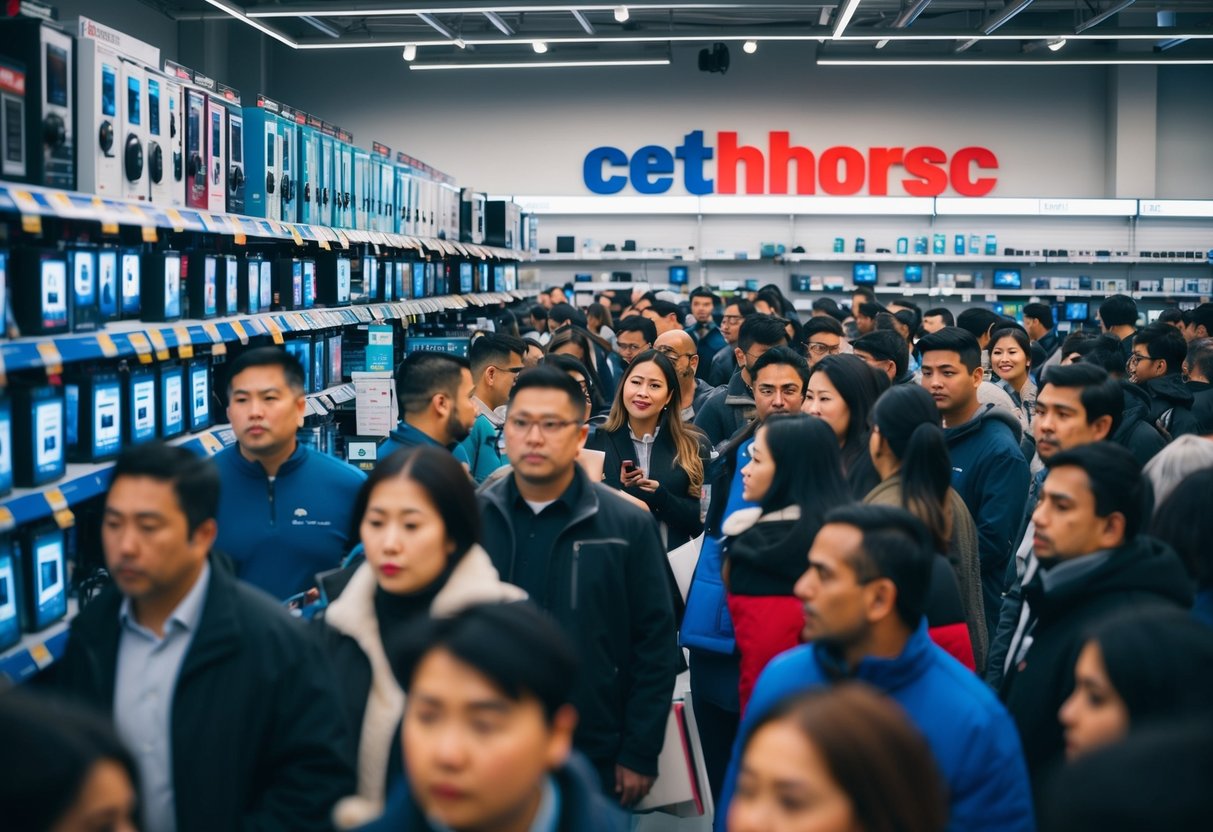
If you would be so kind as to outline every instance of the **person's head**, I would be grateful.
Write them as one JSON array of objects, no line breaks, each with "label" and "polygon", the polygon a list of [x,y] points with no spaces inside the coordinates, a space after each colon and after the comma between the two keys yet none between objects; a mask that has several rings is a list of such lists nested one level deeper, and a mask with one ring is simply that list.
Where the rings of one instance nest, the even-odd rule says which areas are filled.
[{"label": "person's head", "polygon": [[562,287],[557,286],[549,288],[546,293],[549,301],[550,307],[554,307],[559,304],[568,304],[568,299]]},{"label": "person's head", "polygon": [[1178,487],[1189,488],[1189,478],[1199,471],[1213,466],[1213,441],[1193,434],[1188,434],[1177,437],[1149,460],[1142,471],[1151,483],[1155,506],[1160,506]]},{"label": "person's head", "polygon": [[656,300],[656,293],[649,291],[637,294],[640,290],[633,290],[632,299],[632,308],[635,314],[640,315]]},{"label": "person's head", "polygon": [[565,327],[554,332],[545,349],[547,355],[560,354],[568,355],[587,365],[589,361],[592,348],[587,338],[575,328]]},{"label": "person's head", "polygon": [[569,303],[562,301],[552,305],[548,312],[549,328],[553,331],[570,324],[584,325],[585,320],[583,315]]},{"label": "person's head", "polygon": [[568,762],[578,715],[570,702],[579,664],[576,653],[558,624],[530,603],[475,605],[450,617],[429,619],[414,629],[395,652],[392,669],[407,695],[402,734],[407,782],[420,811],[429,819],[448,829],[496,831],[529,828],[540,805],[545,779]]},{"label": "person's head", "polygon": [[658,335],[673,329],[680,329],[681,325],[678,307],[675,303],[669,301],[657,299],[642,313],[644,317],[650,320],[654,325]]},{"label": "person's head", "polygon": [[1080,357],[1079,361],[1101,367],[1111,375],[1119,379],[1124,378],[1127,372],[1127,367],[1121,347],[1120,340],[1117,336],[1110,334],[1104,334],[1099,336],[1086,348],[1087,352]]},{"label": "person's head", "polygon": [[433,447],[415,447],[395,452],[379,463],[359,489],[353,508],[354,534],[364,546],[367,562],[373,570],[379,587],[390,594],[411,594],[432,585],[480,539],[480,521],[473,487],[462,465],[449,452]]},{"label": "person's head", "polygon": [[519,372],[524,369],[523,356],[527,348],[522,339],[500,334],[486,334],[473,341],[469,347],[468,357],[478,396],[492,409],[504,404]]},{"label": "person's head", "polygon": [[876,330],[860,337],[851,343],[855,355],[867,363],[870,367],[887,376],[891,382],[900,378],[907,372],[909,357],[906,340],[898,333],[885,330]]},{"label": "person's head", "polygon": [[1075,688],[1058,713],[1065,732],[1067,758],[1071,760],[1119,740],[1146,725],[1164,720],[1184,720],[1208,715],[1209,704],[1213,701],[1213,630],[1186,612],[1161,606],[1125,611],[1107,618],[1092,629],[1079,654],[1074,670]]},{"label": "person's head", "polygon": [[1094,349],[1101,336],[1097,333],[1087,330],[1080,330],[1069,333],[1063,340],[1061,347],[1061,365],[1069,365],[1079,362]]},{"label": "person's head", "polygon": [[971,418],[977,407],[977,391],[984,378],[981,360],[981,348],[976,337],[960,327],[947,327],[920,339],[918,349],[921,356],[922,384],[933,397],[948,426],[955,426]]},{"label": "person's head", "polygon": [[623,360],[625,364],[630,362],[641,352],[652,348],[657,336],[656,328],[653,322],[646,317],[639,315],[632,315],[621,319],[616,327],[616,341],[615,350]]},{"label": "person's head", "polygon": [[567,374],[556,368],[539,367],[523,372],[511,392],[504,432],[506,451],[517,478],[538,485],[559,482],[570,474],[588,433],[584,423],[586,405],[585,390]]},{"label": "person's head", "polygon": [[767,286],[758,292],[754,301],[755,313],[773,316],[782,316],[785,308],[783,296],[774,286]]},{"label": "person's head", "polygon": [[854,308],[854,317],[856,328],[861,335],[875,331],[877,315],[888,312],[882,305],[874,301],[865,301]]},{"label": "person's head", "polygon": [[34,695],[22,689],[0,695],[0,793],[0,817],[4,817],[5,829],[14,832],[135,832],[139,827],[137,821],[139,779],[134,759],[107,722],[95,714],[41,693]]},{"label": "person's head", "polygon": [[1100,305],[1098,314],[1101,328],[1104,332],[1109,332],[1118,327],[1135,327],[1138,319],[1138,310],[1135,301],[1129,296],[1122,294],[1117,294],[1109,297]]},{"label": "person's head", "polygon": [[1184,312],[1177,307],[1169,307],[1160,311],[1156,319],[1157,322],[1164,323],[1175,328],[1183,335],[1185,329]]},{"label": "person's head", "polygon": [[777,414],[764,421],[756,432],[750,452],[750,461],[742,468],[743,496],[745,500],[760,504],[764,511],[773,511],[793,505],[802,506],[802,512],[821,514],[846,496],[837,443],[828,427],[821,421],[796,412]]},{"label": "person's head", "polygon": [[718,297],[708,289],[701,286],[693,290],[690,294],[690,303],[691,313],[698,324],[706,324],[711,322],[714,310],[719,301]]},{"label": "person's head", "polygon": [[542,294],[539,297],[541,303],[532,306],[529,315],[532,328],[536,331],[542,333],[548,331],[548,326],[550,301],[546,295]]},{"label": "person's head", "polygon": [[924,333],[929,334],[936,332],[945,327],[955,326],[955,320],[952,312],[948,309],[944,307],[931,308],[924,312],[921,328]]},{"label": "person's head", "polygon": [[804,640],[819,640],[836,650],[852,665],[880,643],[886,648],[902,646],[919,625],[925,610],[935,549],[931,536],[923,523],[904,509],[889,506],[857,504],[831,510],[813,541],[808,554],[808,569],[795,585],[795,595],[805,606]]},{"label": "person's head", "polygon": [[928,744],[900,707],[873,689],[854,682],[842,682],[785,699],[763,716],[745,737],[735,791],[727,819],[727,832],[845,832],[886,830],[904,832],[937,832],[944,827],[947,815],[945,788]]},{"label": "person's head", "polygon": [[291,452],[295,448],[297,430],[302,426],[306,410],[306,402],[303,367],[295,356],[278,347],[264,347],[245,351],[233,362],[229,371],[227,415],[242,453],[252,459],[277,457]]},{"label": "person's head", "polygon": [[812,368],[807,389],[804,412],[823,420],[831,427],[844,451],[844,460],[851,460],[856,453],[867,453],[868,417],[872,406],[888,385],[887,377],[875,370],[855,355],[828,356]]},{"label": "person's head", "polygon": [[595,388],[585,365],[570,355],[557,353],[545,355],[539,366],[553,367],[569,375],[572,380],[577,383],[584,393],[586,408],[586,420],[592,414],[595,398]]},{"label": "person's head", "polygon": [[842,326],[835,318],[828,316],[816,316],[811,318],[803,325],[801,333],[805,343],[805,352],[809,365],[813,366],[829,355],[836,355],[840,353],[844,334]]},{"label": "person's head", "polygon": [[1024,327],[1031,340],[1036,341],[1048,334],[1055,326],[1053,309],[1049,304],[1034,302],[1025,305],[1023,312]]},{"label": "person's head", "polygon": [[1124,395],[1119,383],[1100,367],[1080,362],[1074,365],[1049,367],[1045,372],[1036,398],[1033,428],[1039,455],[1043,461],[1057,453],[1075,447],[1107,439],[1115,433],[1123,417]]},{"label": "person's head", "polygon": [[445,353],[420,351],[409,354],[397,367],[395,373],[397,399],[404,421],[417,427],[441,444],[446,445],[461,441],[470,433],[478,414],[472,400],[475,390],[470,364],[466,358]]},{"label": "person's head", "polygon": [[694,339],[686,332],[680,329],[674,329],[659,335],[654,345],[654,349],[666,357],[674,365],[679,379],[683,382],[694,384],[694,379],[699,366],[699,357]]},{"label": "person's head", "polygon": [[875,302],[875,293],[869,286],[857,286],[852,291],[850,308],[853,317],[858,315],[860,306],[864,303],[870,303]]},{"label": "person's head", "polygon": [[152,442],[125,449],[117,458],[105,498],[101,539],[108,571],[121,592],[137,604],[158,604],[182,599],[199,577],[217,534],[216,520],[221,480],[214,463],[183,448]]},{"label": "person's head", "polygon": [[754,314],[753,303],[744,298],[734,297],[725,305],[719,329],[727,345],[732,346],[736,344],[741,324],[747,316]]},{"label": "person's head", "polygon": [[[1184,367],[1186,373],[1190,381],[1209,383],[1213,381],[1213,338],[1201,337],[1189,341]],[[1213,424],[1209,428],[1213,432]]]},{"label": "person's head", "polygon": [[755,361],[751,370],[753,381],[751,386],[754,397],[757,419],[761,422],[771,415],[779,413],[794,413],[799,410],[804,400],[806,384],[809,376],[809,369],[806,360],[788,347],[778,346],[767,350]]},{"label": "person's head", "polygon": [[1198,339],[1213,337],[1213,303],[1202,303],[1194,309],[1185,313],[1183,333],[1186,340],[1191,341]]},{"label": "person's head", "polygon": [[1040,559],[1067,560],[1118,547],[1134,540],[1143,522],[1149,515],[1149,487],[1134,456],[1122,446],[1105,441],[1080,446],[1056,453],[1045,462],[1049,472],[1042,486],[1040,500],[1032,516],[1035,527],[1034,550]]},{"label": "person's head", "polygon": [[612,318],[610,308],[606,305],[600,302],[596,302],[589,305],[586,309],[586,317],[590,329],[597,334],[603,326],[612,327]]},{"label": "person's head", "polygon": [[753,381],[753,365],[763,353],[775,346],[788,346],[789,343],[784,321],[780,318],[756,313],[745,318],[740,327],[735,352],[736,361],[748,380]]},{"label": "person's head", "polygon": [[951,482],[951,462],[941,424],[941,416],[930,394],[918,385],[899,385],[889,389],[878,398],[871,412],[872,427],[868,449],[875,467],[884,480],[895,473],[901,474],[901,505],[925,523],[933,538],[938,551],[948,551],[952,529],[952,518],[947,508],[947,497]]},{"label": "person's head", "polygon": [[529,339],[523,339],[525,346],[522,362],[525,368],[530,368],[538,365],[544,356],[544,352],[543,347],[533,340]]},{"label": "person's head", "polygon": [[990,337],[994,329],[999,327],[1003,319],[990,309],[975,307],[964,309],[956,319],[956,327],[970,333],[978,342],[980,350],[988,349]]},{"label": "person's head", "polygon": [[1175,328],[1164,323],[1155,322],[1144,327],[1135,334],[1133,342],[1133,354],[1130,358],[1127,367],[1131,380],[1139,384],[1162,376],[1181,373],[1187,353],[1187,345],[1181,333]]},{"label": "person's head", "polygon": [[833,298],[825,297],[815,299],[812,303],[811,312],[812,317],[817,317],[824,316],[832,318],[840,323],[844,322],[847,316],[845,312]]},{"label": "person's head", "polygon": [[991,337],[990,346],[990,361],[991,367],[1001,380],[1009,384],[1018,391],[1026,381],[1031,364],[1031,343],[1027,333],[1023,329],[1009,327],[996,330]]},{"label": "person's head", "polygon": [[1208,496],[1213,485],[1213,468],[1206,467],[1189,476],[1158,505],[1151,520],[1150,533],[1156,538],[1168,544],[1178,553],[1199,589],[1213,588],[1213,548],[1208,545],[1213,536],[1213,512],[1208,511]]}]

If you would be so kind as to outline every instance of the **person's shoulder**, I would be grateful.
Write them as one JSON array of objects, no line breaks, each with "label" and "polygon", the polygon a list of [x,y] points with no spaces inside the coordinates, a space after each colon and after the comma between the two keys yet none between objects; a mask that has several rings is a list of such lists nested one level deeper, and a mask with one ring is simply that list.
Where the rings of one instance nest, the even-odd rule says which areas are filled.
[{"label": "person's shoulder", "polygon": [[940,711],[959,721],[983,723],[1000,722],[1008,717],[1007,712],[994,693],[979,677],[941,648],[931,644],[931,664],[926,677],[933,688],[932,699],[938,703]]},{"label": "person's shoulder", "polygon": [[781,696],[795,690],[800,690],[821,683],[824,679],[812,644],[802,644],[780,654],[770,661],[759,676],[755,690],[756,696],[760,688],[766,695]]}]

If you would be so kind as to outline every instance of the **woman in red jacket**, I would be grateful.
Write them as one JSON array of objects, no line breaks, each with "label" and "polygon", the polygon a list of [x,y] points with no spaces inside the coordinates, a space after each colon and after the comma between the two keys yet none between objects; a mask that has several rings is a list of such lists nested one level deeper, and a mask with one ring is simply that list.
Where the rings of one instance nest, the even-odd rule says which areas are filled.
[{"label": "woman in red jacket", "polygon": [[842,470],[838,443],[830,427],[821,420],[799,414],[771,417],[758,429],[748,463],[742,470],[745,500],[759,503],[758,507],[735,512],[724,522],[724,575],[740,659],[740,702],[743,713],[759,673],[774,656],[798,644],[804,621],[802,603],[792,595],[794,586],[807,567],[807,551],[826,513],[852,500]]}]

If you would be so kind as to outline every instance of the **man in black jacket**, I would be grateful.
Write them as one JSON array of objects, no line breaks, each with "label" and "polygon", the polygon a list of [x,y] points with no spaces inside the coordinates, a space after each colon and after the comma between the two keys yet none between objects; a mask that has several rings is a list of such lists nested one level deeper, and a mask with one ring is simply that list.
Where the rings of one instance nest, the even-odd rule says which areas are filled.
[{"label": "man in black jacket", "polygon": [[1063,759],[1064,739],[1057,711],[1074,689],[1074,665],[1092,624],[1109,613],[1160,604],[1191,606],[1192,588],[1180,558],[1166,545],[1139,532],[1148,515],[1148,487],[1131,452],[1111,442],[1095,442],[1055,454],[1046,461],[1049,470],[1033,520],[1036,563],[1024,576],[1023,607],[1010,645],[1008,666],[999,693],[1018,724],[1029,771],[1038,788]]},{"label": "man in black jacket", "polygon": [[145,829],[174,832],[213,832],[217,830],[327,830],[333,803],[354,788],[352,749],[331,673],[319,648],[269,596],[237,581],[223,564],[208,556],[215,536],[220,476],[212,463],[180,448],[150,443],[125,451],[116,464],[106,500],[101,543],[114,583],[74,619],[64,659],[54,670],[53,684],[113,716],[117,728],[140,764]]},{"label": "man in black jacket", "polygon": [[1192,412],[1193,394],[1183,383],[1182,369],[1187,353],[1187,344],[1177,329],[1165,323],[1155,322],[1138,331],[1133,340],[1132,354],[1126,366],[1132,382],[1143,387],[1150,397],[1150,419],[1160,431],[1171,438],[1198,431],[1195,417]]},{"label": "man in black jacket", "polygon": [[551,368],[538,368],[522,373],[511,394],[503,436],[513,471],[480,494],[485,546],[502,578],[525,589],[533,601],[556,617],[573,639],[584,667],[572,700],[580,716],[574,745],[592,761],[607,791],[629,807],[647,794],[655,778],[679,660],[668,564],[653,519],[605,486],[590,481],[575,461],[588,433],[583,421],[584,393],[567,374]]},{"label": "man in black jacket", "polygon": [[1188,380],[1185,385],[1194,398],[1192,412],[1196,418],[1197,432],[1203,435],[1213,434],[1213,338],[1206,337],[1189,341],[1185,369]]},{"label": "man in black jacket", "polygon": [[708,397],[696,414],[694,424],[707,435],[713,446],[718,448],[726,442],[743,426],[754,418],[754,397],[751,389],[753,364],[771,347],[788,345],[786,321],[776,317],[757,313],[746,318],[741,325],[735,352],[738,368],[726,387],[720,388]]}]

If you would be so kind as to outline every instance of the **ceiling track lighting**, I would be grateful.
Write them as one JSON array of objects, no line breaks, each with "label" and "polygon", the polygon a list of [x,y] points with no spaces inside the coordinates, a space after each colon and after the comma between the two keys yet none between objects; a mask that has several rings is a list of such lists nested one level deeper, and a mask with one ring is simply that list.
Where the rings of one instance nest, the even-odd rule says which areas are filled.
[{"label": "ceiling track lighting", "polygon": [[334,38],[341,38],[342,32],[332,25],[314,17],[305,15],[298,18],[303,22],[314,28],[329,37]]},{"label": "ceiling track lighting", "polygon": [[1067,45],[1067,40],[1064,38],[1055,38],[1053,39],[1049,39],[1047,43],[1047,48],[1053,52],[1057,52]]},{"label": "ceiling track lighting", "polygon": [[428,25],[440,34],[451,40],[457,40],[456,35],[448,28],[429,13],[419,12],[415,16]]},{"label": "ceiling track lighting", "polygon": [[532,47],[535,53],[540,54],[544,54],[548,52],[548,48],[547,44],[542,41],[535,41],[532,43]]},{"label": "ceiling track lighting", "polygon": [[989,35],[1010,21],[1032,4],[1033,0],[1019,0],[1003,9],[991,18],[982,26],[981,31],[984,35]]},{"label": "ceiling track lighting", "polygon": [[846,4],[842,9],[838,16],[832,35],[835,39],[839,38],[842,33],[850,22],[859,4],[859,0],[846,0]]},{"label": "ceiling track lighting", "polygon": [[614,19],[619,23],[626,23],[630,17],[630,13],[628,7],[620,5],[614,9]]},{"label": "ceiling track lighting", "polygon": [[599,67],[669,66],[671,60],[667,58],[660,59],[563,61],[478,62],[456,63],[419,63],[410,64],[409,69],[415,71],[495,69],[568,68]]},{"label": "ceiling track lighting", "polygon": [[592,35],[596,34],[595,28],[581,11],[576,9],[571,9],[570,12],[580,26],[587,35]]},{"label": "ceiling track lighting", "polygon": [[753,54],[757,52],[758,48],[758,43],[754,40],[748,40],[743,43],[743,51],[747,54]]},{"label": "ceiling track lighting", "polygon": [[908,28],[923,12],[932,0],[917,0],[914,4],[902,11],[892,24],[892,28]]},{"label": "ceiling track lighting", "polygon": [[406,62],[412,62],[417,56],[417,46],[414,44],[408,44],[404,46],[402,56]]}]

